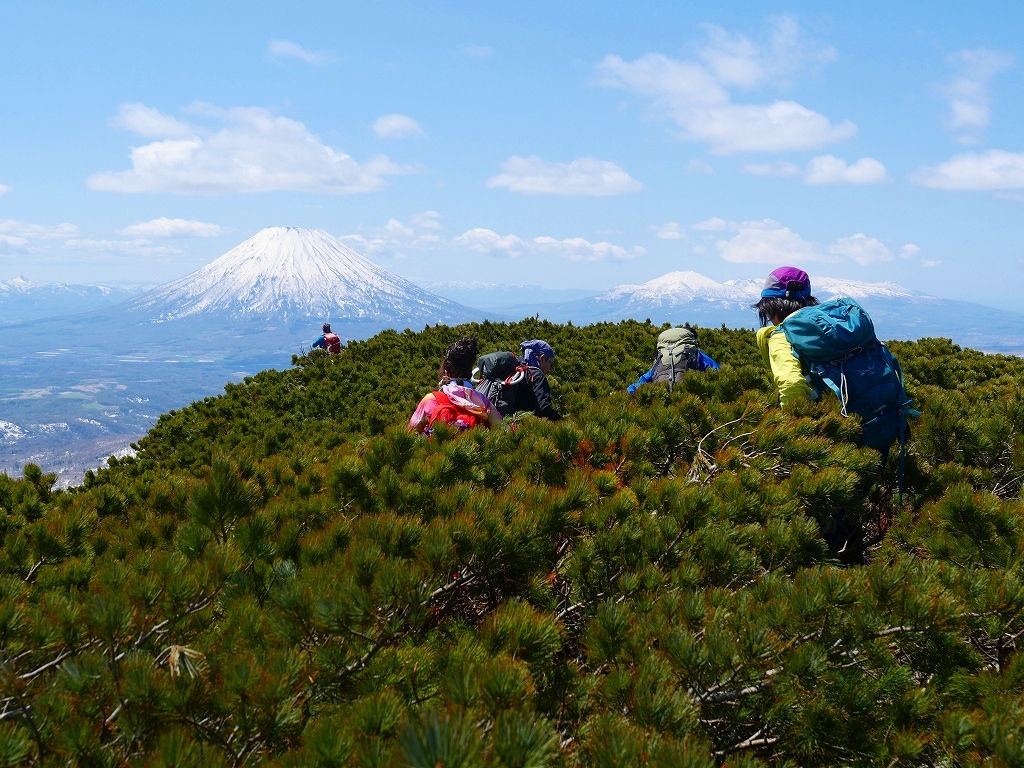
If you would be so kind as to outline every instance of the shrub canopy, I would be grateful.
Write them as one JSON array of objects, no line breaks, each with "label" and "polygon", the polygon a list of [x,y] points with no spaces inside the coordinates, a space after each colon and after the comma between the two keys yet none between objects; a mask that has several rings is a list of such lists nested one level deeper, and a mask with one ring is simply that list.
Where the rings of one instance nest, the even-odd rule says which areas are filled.
[{"label": "shrub canopy", "polygon": [[[0,764],[374,766],[743,766],[1024,764],[1024,659],[1016,655],[1024,624],[1024,438],[1024,361],[961,349],[940,338],[893,345],[922,416],[912,428],[902,506],[894,492],[898,455],[881,467],[876,452],[858,447],[859,425],[828,400],[781,413],[749,331],[700,329],[701,346],[724,366],[674,386],[644,385],[632,399],[623,389],[650,366],[660,326],[634,322],[579,327],[527,321],[383,333],[329,356],[320,351],[226,387],[225,393],[163,416],[129,459],[116,460],[71,491],[53,491],[54,477],[29,464],[20,480],[0,475]],[[558,351],[551,387],[565,421],[515,418],[514,429],[412,436],[403,427],[417,400],[434,386],[440,353],[461,334],[477,336],[482,353],[543,337]],[[832,553],[824,542],[840,511],[863,530],[863,552]]]}]

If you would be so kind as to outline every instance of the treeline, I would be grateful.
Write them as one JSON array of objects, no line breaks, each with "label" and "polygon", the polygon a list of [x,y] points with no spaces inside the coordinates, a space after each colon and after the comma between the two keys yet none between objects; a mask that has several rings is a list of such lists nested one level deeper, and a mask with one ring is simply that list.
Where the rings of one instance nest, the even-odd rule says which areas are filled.
[{"label": "treeline", "polygon": [[[628,397],[623,388],[650,366],[659,326],[633,322],[577,327],[530,321],[382,334],[330,356],[319,352],[227,387],[225,394],[163,416],[136,455],[88,477],[83,488],[55,492],[54,477],[30,466],[18,481],[0,475],[0,764],[65,765],[497,766],[1024,765],[1024,662],[1016,653],[1024,627],[1024,516],[1019,498],[1024,477],[1024,361],[959,349],[943,339],[893,344],[922,415],[912,429],[902,506],[896,496],[896,455],[880,468],[875,452],[857,447],[859,427],[828,401],[781,413],[749,331],[700,329],[701,345],[724,369],[690,376],[672,392],[653,384]],[[417,399],[436,384],[437,363],[446,344],[463,333],[478,336],[482,350],[513,349],[525,338],[546,338],[558,353],[551,386],[566,421],[517,418],[515,428],[454,434],[442,428],[428,441],[403,429]],[[840,508],[865,531],[865,565],[842,566],[830,555],[821,535]]]}]

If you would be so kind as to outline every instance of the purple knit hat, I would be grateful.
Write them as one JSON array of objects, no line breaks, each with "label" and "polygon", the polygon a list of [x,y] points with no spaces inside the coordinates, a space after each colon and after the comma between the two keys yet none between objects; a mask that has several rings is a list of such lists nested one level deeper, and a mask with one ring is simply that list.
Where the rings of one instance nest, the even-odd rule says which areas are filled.
[{"label": "purple knit hat", "polygon": [[770,273],[766,280],[761,294],[761,298],[782,298],[803,299],[811,297],[811,286],[810,279],[806,272],[792,266],[783,266]]}]

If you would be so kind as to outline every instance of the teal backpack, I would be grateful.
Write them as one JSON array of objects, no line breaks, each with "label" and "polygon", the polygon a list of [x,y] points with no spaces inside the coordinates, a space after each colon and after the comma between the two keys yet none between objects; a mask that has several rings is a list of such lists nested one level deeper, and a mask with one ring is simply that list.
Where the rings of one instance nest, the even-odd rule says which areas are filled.
[{"label": "teal backpack", "polygon": [[862,418],[863,444],[881,451],[884,457],[893,443],[899,441],[901,449],[901,465],[907,436],[908,417],[920,415],[910,408],[911,401],[905,391],[901,367],[887,347],[877,339],[871,318],[855,300],[847,298],[837,298],[819,305],[804,308],[786,318],[780,326],[787,340],[809,372],[813,383],[820,392],[830,388],[840,400],[844,417],[854,413]]}]

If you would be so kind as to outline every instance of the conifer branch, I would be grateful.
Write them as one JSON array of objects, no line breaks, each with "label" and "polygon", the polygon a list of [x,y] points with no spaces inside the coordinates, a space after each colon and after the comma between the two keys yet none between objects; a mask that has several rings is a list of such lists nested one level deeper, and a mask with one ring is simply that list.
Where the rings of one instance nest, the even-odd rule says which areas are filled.
[{"label": "conifer branch", "polygon": [[23,581],[27,583],[32,583],[36,574],[40,568],[48,562],[45,557],[41,557],[30,569],[24,578]]},{"label": "conifer branch", "polygon": [[60,665],[65,660],[71,656],[76,655],[102,642],[99,638],[92,640],[84,645],[77,648],[69,648],[59,654],[56,658],[29,672],[19,675],[19,679],[30,681],[50,669]]}]

